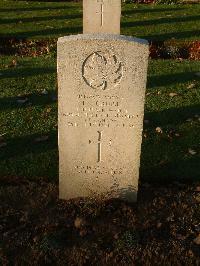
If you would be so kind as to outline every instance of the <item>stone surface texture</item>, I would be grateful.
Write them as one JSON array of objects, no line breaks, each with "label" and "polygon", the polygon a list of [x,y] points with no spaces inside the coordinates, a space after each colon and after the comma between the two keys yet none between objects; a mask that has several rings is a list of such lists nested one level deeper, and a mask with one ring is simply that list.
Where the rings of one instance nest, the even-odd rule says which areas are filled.
[{"label": "stone surface texture", "polygon": [[121,7],[121,0],[83,0],[83,32],[84,34],[93,33],[103,33],[116,34],[120,34],[120,29]]},{"label": "stone surface texture", "polygon": [[107,198],[119,198],[131,201],[136,201],[138,185],[140,159],[142,135],[145,94],[149,49],[146,41],[130,37],[104,34],[86,34],[59,38],[58,43],[58,83],[59,89],[58,93],[59,113],[59,165],[60,198],[65,199],[80,197],[90,197],[101,196]]}]

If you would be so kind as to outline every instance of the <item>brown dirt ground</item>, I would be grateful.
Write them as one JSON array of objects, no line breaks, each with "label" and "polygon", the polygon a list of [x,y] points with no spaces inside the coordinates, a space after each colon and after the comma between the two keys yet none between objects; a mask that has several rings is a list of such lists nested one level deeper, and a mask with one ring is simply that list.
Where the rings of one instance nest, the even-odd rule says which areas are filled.
[{"label": "brown dirt ground", "polygon": [[103,202],[89,200],[80,200],[62,201],[58,199],[58,185],[41,181],[35,182],[18,179],[0,179],[0,265],[122,265],[200,265],[200,184],[191,185],[176,183],[166,186],[156,186],[145,184],[140,186],[137,204],[130,204],[117,200],[111,200]]},{"label": "brown dirt ground", "polygon": [[[150,57],[153,59],[183,59],[196,60],[200,60],[200,40],[192,41],[185,41],[169,40],[164,42],[163,41],[159,42],[150,42]],[[51,53],[56,53],[57,39],[43,40],[21,40],[13,38],[0,38],[0,55],[9,55],[22,56],[20,57],[27,56],[36,57]]]}]

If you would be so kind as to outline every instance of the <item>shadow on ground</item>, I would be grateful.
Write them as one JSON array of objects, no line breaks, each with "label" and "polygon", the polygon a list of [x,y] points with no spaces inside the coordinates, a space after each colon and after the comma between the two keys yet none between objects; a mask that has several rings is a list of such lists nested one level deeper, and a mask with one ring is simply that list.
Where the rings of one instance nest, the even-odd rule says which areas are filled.
[{"label": "shadow on ground", "polygon": [[14,37],[21,38],[30,38],[34,36],[40,36],[45,37],[51,35],[57,35],[55,36],[62,34],[63,36],[67,35],[74,34],[82,33],[82,27],[80,26],[68,26],[70,27],[56,28],[50,29],[46,29],[35,31],[27,31],[15,33],[5,33],[1,34],[1,38],[16,38]]},{"label": "shadow on ground", "polygon": [[195,73],[197,72],[188,72],[188,70],[186,74],[186,72],[182,72],[173,74],[172,73],[163,75],[151,76],[148,77],[147,87],[151,89],[151,88],[158,87],[166,86],[178,83],[186,83],[186,82],[194,80],[194,78],[198,79],[197,75],[195,78]]},{"label": "shadow on ground", "polygon": [[151,34],[147,36],[145,35],[138,36],[141,38],[146,39],[150,41],[157,41],[158,39],[161,40],[166,40],[174,38],[175,39],[184,39],[191,38],[193,36],[199,37],[200,35],[200,30],[195,30],[197,31],[186,31],[180,32],[182,31],[176,32],[167,33],[159,34]]},{"label": "shadow on ground", "polygon": [[178,8],[152,8],[151,10],[147,9],[140,9],[124,10],[122,12],[122,16],[131,15],[140,14],[155,13],[168,12],[173,11],[171,12],[178,11],[186,9],[182,7]]},{"label": "shadow on ground", "polygon": [[49,180],[53,182],[57,182],[58,170],[58,152],[57,133],[56,129],[46,133],[41,133],[23,136],[19,137],[7,138],[6,141],[7,144],[6,147],[1,148],[0,159],[0,177],[15,177],[19,178],[21,177],[25,177],[25,179],[31,179],[36,180],[40,178],[44,180]]},{"label": "shadow on ground", "polygon": [[52,7],[54,6],[37,7],[30,7],[20,8],[22,7],[18,8],[19,7],[13,8],[0,8],[0,12],[21,12],[32,11],[49,10],[58,10],[56,9],[60,10],[67,9],[65,10],[73,9],[77,9],[77,7],[75,6],[68,5],[66,6],[58,6]]},{"label": "shadow on ground", "polygon": [[33,76],[41,75],[46,74],[52,73],[56,74],[56,69],[52,67],[43,67],[39,68],[29,67],[21,65],[21,67],[12,67],[5,69],[1,70],[1,72],[0,79],[15,78],[19,78]]},{"label": "shadow on ground", "polygon": [[32,22],[32,23],[40,21],[44,21],[57,20],[64,20],[73,19],[82,18],[82,15],[80,14],[65,14],[67,15],[59,16],[53,16],[43,17],[37,16],[39,17],[23,18],[16,18],[2,19],[0,20],[0,24],[15,23],[27,23]]}]

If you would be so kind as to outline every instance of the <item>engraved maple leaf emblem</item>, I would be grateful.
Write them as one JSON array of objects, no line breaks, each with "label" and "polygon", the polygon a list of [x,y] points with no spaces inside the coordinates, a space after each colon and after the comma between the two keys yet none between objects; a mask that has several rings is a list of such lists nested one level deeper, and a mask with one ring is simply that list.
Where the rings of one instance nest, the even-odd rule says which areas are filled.
[{"label": "engraved maple leaf emblem", "polygon": [[105,90],[108,86],[110,87],[114,87],[118,85],[120,83],[123,76],[123,66],[114,53],[97,51],[88,56],[84,62],[82,71],[83,73],[83,78],[87,84],[88,85],[92,88],[95,89],[100,89]]}]

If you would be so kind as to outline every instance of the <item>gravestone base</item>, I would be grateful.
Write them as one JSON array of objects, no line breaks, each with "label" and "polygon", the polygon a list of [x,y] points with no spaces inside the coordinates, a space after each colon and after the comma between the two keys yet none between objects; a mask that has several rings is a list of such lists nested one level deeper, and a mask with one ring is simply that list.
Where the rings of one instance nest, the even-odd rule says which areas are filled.
[{"label": "gravestone base", "polygon": [[149,48],[147,41],[126,36],[103,34],[87,34],[58,38],[58,99],[59,105],[58,109],[59,133],[59,188],[60,198],[67,199],[82,197],[90,197],[119,198],[132,202],[136,201],[137,196],[143,121],[145,93]]}]

